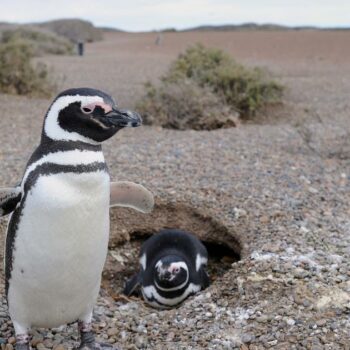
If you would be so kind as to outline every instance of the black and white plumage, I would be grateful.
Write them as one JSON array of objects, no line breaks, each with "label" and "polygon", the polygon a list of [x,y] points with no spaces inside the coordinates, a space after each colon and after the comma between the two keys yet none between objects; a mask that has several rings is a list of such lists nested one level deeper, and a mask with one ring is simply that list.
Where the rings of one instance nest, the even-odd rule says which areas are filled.
[{"label": "black and white plumage", "polygon": [[82,338],[81,348],[97,349],[91,329],[92,310],[100,288],[101,275],[107,252],[109,232],[109,207],[114,205],[131,207],[147,213],[153,208],[153,195],[141,186],[128,182],[110,183],[110,178],[101,147],[101,142],[111,137],[119,130],[126,126],[140,126],[141,117],[136,113],[119,109],[109,95],[95,89],[83,88],[67,90],[58,95],[47,112],[44,122],[41,141],[28,163],[19,187],[0,189],[0,216],[12,213],[9,220],[6,241],[5,264],[5,280],[9,311],[16,333],[18,349],[29,349],[29,330],[33,327],[52,328],[78,320]]},{"label": "black and white plumage", "polygon": [[209,278],[205,269],[208,259],[207,250],[197,237],[187,232],[173,229],[166,229],[151,237],[142,245],[140,253],[140,271],[127,282],[123,293],[130,296],[139,286],[146,302],[151,305],[157,308],[168,308],[177,306],[181,303],[189,296],[209,286]]}]

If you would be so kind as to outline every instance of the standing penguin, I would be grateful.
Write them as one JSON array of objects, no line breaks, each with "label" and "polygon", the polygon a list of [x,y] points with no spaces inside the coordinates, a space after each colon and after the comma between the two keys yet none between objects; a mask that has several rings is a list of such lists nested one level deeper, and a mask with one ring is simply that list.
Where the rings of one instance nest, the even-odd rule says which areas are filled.
[{"label": "standing penguin", "polygon": [[205,246],[193,235],[184,231],[172,229],[166,229],[151,237],[142,245],[140,253],[140,271],[127,282],[123,294],[130,295],[140,286],[143,297],[148,304],[157,308],[169,308],[177,306],[181,303],[189,296],[209,286],[210,281],[205,269],[207,264],[208,256]]},{"label": "standing penguin", "polygon": [[127,126],[135,127],[141,125],[141,118],[137,113],[119,109],[110,96],[98,90],[87,88],[66,90],[58,95],[47,112],[43,126],[41,142],[29,160],[20,185],[15,188],[0,189],[0,215],[12,213],[9,221],[6,240],[5,265],[5,282],[9,311],[15,329],[17,350],[29,350],[29,332],[32,327],[50,328],[73,322],[78,321],[81,338],[79,349],[100,349],[101,345],[96,343],[91,327],[92,311],[99,292],[102,271],[107,253],[109,233],[109,207],[114,205],[130,207],[145,212],[151,211],[153,204],[153,195],[143,187],[129,182],[111,183],[108,171],[100,144],[111,137],[118,131]]}]

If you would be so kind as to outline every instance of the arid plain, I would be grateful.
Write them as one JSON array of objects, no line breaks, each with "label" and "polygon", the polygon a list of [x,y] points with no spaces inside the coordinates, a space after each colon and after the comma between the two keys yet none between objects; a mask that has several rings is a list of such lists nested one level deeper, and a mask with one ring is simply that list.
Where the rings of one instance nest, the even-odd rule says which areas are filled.
[{"label": "arid plain", "polygon": [[[112,209],[111,250],[106,267],[104,284],[95,313],[95,326],[100,338],[124,349],[306,349],[349,349],[350,340],[350,121],[350,31],[303,31],[171,32],[161,34],[161,45],[155,45],[157,33],[130,34],[107,32],[103,41],[86,45],[86,56],[54,56],[39,58],[51,67],[60,90],[83,86],[96,87],[111,93],[123,108],[133,108],[143,92],[143,84],[147,79],[156,82],[176,56],[190,45],[200,42],[207,46],[224,49],[242,64],[267,68],[274,78],[286,86],[283,104],[257,120],[233,128],[213,131],[177,131],[148,126],[121,132],[103,147],[112,178],[142,183],[155,193],[156,207],[151,215],[133,215],[126,209]],[[192,231],[205,241],[227,246],[242,257],[215,278],[208,289],[187,301],[179,308],[168,311],[157,311],[149,308],[138,298],[127,300],[120,296],[121,274],[136,264],[132,243],[120,246],[124,241],[143,234],[149,234],[162,227],[178,227]],[[0,187],[14,185],[20,181],[27,160],[40,138],[42,120],[49,105],[49,100],[0,95],[1,114],[0,123]],[[34,346],[39,349],[74,346],[78,332],[73,325],[58,331],[39,330],[34,335]],[[12,335],[12,326],[7,316],[3,285],[3,268],[0,273],[0,340]],[[1,219],[0,246],[4,245],[6,219]],[[120,280],[112,291],[108,278]],[[4,342],[2,348],[12,350],[11,345]]]}]

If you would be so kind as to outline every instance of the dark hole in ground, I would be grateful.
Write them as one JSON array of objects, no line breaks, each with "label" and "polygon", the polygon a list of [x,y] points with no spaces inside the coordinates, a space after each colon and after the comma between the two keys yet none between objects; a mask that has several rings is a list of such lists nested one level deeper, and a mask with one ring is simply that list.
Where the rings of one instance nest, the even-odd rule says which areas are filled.
[{"label": "dark hole in ground", "polygon": [[[137,232],[132,235],[133,239],[124,243],[122,243],[109,250],[105,268],[103,273],[102,288],[111,296],[116,300],[120,300],[124,299],[122,292],[126,280],[139,270],[139,265],[138,256],[142,243],[151,235]],[[209,258],[207,270],[210,277],[211,283],[215,283],[215,281],[226,273],[231,267],[232,263],[240,260],[240,255],[224,244],[212,242],[203,242],[208,251]]]}]

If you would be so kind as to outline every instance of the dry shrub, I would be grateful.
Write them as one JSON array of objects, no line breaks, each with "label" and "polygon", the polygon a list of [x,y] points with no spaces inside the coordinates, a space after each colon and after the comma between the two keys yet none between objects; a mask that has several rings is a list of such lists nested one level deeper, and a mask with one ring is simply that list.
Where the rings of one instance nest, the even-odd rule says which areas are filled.
[{"label": "dry shrub", "polygon": [[172,64],[168,73],[163,79],[167,81],[178,81],[179,83],[185,78],[192,79],[201,86],[208,86],[216,93],[224,98],[227,103],[240,112],[241,118],[254,116],[260,108],[269,103],[279,102],[283,89],[281,85],[270,79],[267,73],[259,68],[249,69],[238,63],[229,55],[221,50],[217,49],[207,48],[199,44],[187,49],[185,53],[180,55],[176,61]]},{"label": "dry shrub", "polygon": [[68,55],[73,53],[73,44],[69,40],[43,28],[36,27],[30,26],[22,26],[15,28],[6,30],[2,32],[2,43],[7,43],[13,40],[22,40],[26,41],[31,48],[32,52],[35,56],[41,56],[45,54]]},{"label": "dry shrub", "polygon": [[50,96],[55,88],[54,85],[49,82],[49,73],[46,65],[39,63],[34,66],[31,62],[33,56],[33,52],[26,41],[15,39],[17,40],[11,40],[4,44],[0,44],[0,92],[5,93],[23,95],[38,96],[43,97]]},{"label": "dry shrub", "polygon": [[[173,128],[211,129],[219,127],[232,127],[232,115],[238,112],[241,119],[253,118],[261,108],[273,103],[279,102],[283,91],[283,87],[269,78],[267,73],[258,68],[249,69],[236,62],[231,56],[219,49],[209,49],[199,44],[189,48],[170,66],[169,70],[161,79],[160,85],[156,87],[149,83],[146,86],[146,94],[138,105],[145,118],[145,122]],[[182,106],[186,106],[186,112],[193,113],[190,115],[181,112]]]},{"label": "dry shrub", "polygon": [[143,116],[145,124],[151,124],[160,125],[166,128],[170,128],[182,130],[190,128],[196,130],[209,130],[226,127],[234,127],[237,123],[237,114],[216,95],[208,88],[202,88],[190,80],[185,80],[180,84],[173,82],[165,82],[158,88],[149,83],[146,86],[147,94],[138,106],[141,110],[147,111]]}]

